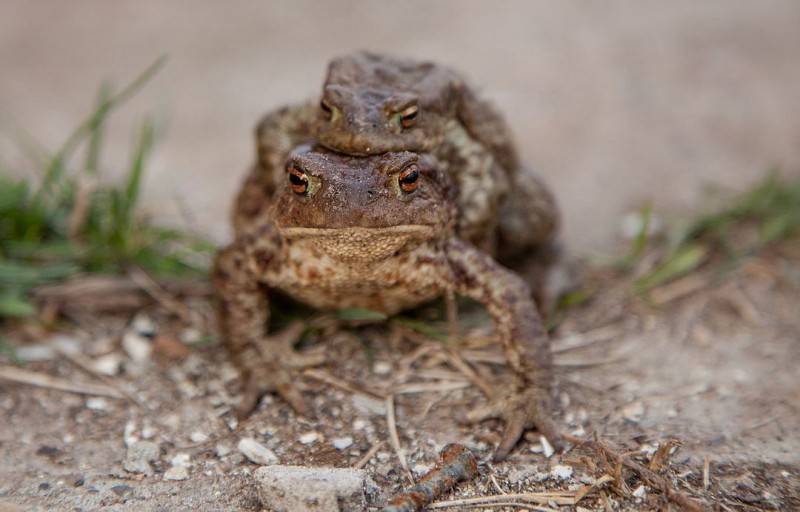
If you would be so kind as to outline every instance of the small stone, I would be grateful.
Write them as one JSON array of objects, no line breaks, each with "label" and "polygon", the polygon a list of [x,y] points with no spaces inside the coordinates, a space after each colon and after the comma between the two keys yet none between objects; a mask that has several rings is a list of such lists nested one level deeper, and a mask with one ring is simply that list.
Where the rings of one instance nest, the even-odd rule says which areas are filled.
[{"label": "small stone", "polygon": [[511,469],[509,471],[506,477],[509,484],[516,484],[522,482],[530,478],[535,474],[538,473],[538,466],[522,464],[523,465],[516,465]]},{"label": "small stone", "polygon": [[51,360],[55,357],[56,353],[52,346],[41,344],[33,344],[29,345],[25,345],[17,347],[14,352],[17,358],[26,362],[34,362]]},{"label": "small stone", "polygon": [[377,375],[387,375],[391,372],[392,368],[391,364],[385,361],[377,361],[373,366],[373,372]]},{"label": "small stone", "polygon": [[123,435],[123,439],[126,446],[130,446],[134,443],[139,440],[135,433],[136,429],[136,425],[133,420],[129,420],[124,426]]},{"label": "small stone", "polygon": [[156,430],[153,426],[149,425],[144,425],[141,431],[141,435],[143,439],[152,439],[155,435],[156,434]]},{"label": "small stone", "polygon": [[182,466],[173,466],[168,469],[164,474],[164,479],[166,480],[179,481],[188,479],[189,475],[189,472],[187,468]]},{"label": "small stone", "polygon": [[571,466],[561,465],[556,465],[550,470],[550,475],[554,478],[558,480],[567,480],[571,478],[573,474],[573,469]]},{"label": "small stone", "polygon": [[319,434],[316,432],[309,432],[301,435],[298,439],[301,444],[307,445],[315,443],[319,439]]},{"label": "small stone", "polygon": [[378,501],[377,488],[364,471],[347,468],[319,468],[295,466],[266,466],[256,470],[254,477],[256,481],[258,494],[262,505],[275,512],[290,512],[302,510],[312,512],[366,511],[368,504]]},{"label": "small stone", "polygon": [[122,497],[127,493],[131,492],[132,491],[132,487],[124,484],[119,484],[121,485],[116,485],[110,488],[111,491],[115,494],[120,497]]},{"label": "small stone", "polygon": [[228,445],[222,444],[217,444],[215,448],[215,453],[218,458],[222,458],[226,456],[231,453],[231,449]]},{"label": "small stone", "polygon": [[123,336],[122,343],[122,347],[131,359],[135,362],[140,364],[149,361],[153,348],[149,339],[138,333],[129,331]]},{"label": "small stone", "polygon": [[637,401],[629,404],[622,408],[622,414],[625,419],[633,423],[638,423],[642,418],[644,416],[645,410],[644,406],[642,402]]},{"label": "small stone", "polygon": [[160,453],[159,447],[156,443],[149,441],[137,441],[129,446],[127,452],[126,457],[123,463],[123,467],[127,472],[134,473],[141,473],[147,475],[153,475],[153,469],[150,463],[158,460]]},{"label": "small stone", "polygon": [[353,423],[353,429],[356,430],[363,430],[367,427],[367,423],[365,420],[361,419],[356,419]]},{"label": "small stone", "polygon": [[555,452],[554,448],[552,446],[545,436],[540,436],[540,442],[543,450],[543,454],[544,454],[546,458],[550,458]]},{"label": "small stone", "polygon": [[81,353],[81,343],[77,338],[66,335],[56,335],[49,339],[49,343],[59,351],[68,354],[74,354]]},{"label": "small stone", "polygon": [[185,328],[179,335],[180,341],[186,344],[195,344],[201,342],[203,339],[203,333],[199,330],[195,328]]},{"label": "small stone", "polygon": [[132,320],[130,326],[131,331],[135,332],[135,333],[145,337],[151,337],[155,336],[157,329],[156,325],[150,317],[142,313],[138,313]]},{"label": "small stone", "polygon": [[118,352],[113,352],[99,357],[94,360],[91,365],[94,371],[104,375],[113,376],[117,375],[120,372],[122,363],[122,357]]},{"label": "small stone", "polygon": [[249,438],[242,438],[238,443],[237,447],[247,459],[254,463],[262,465],[277,464],[279,460],[276,454],[271,450],[259,443],[255,439]]},{"label": "small stone", "polygon": [[434,466],[430,464],[419,463],[414,465],[414,466],[410,468],[413,474],[417,477],[427,474]]},{"label": "small stone", "polygon": [[86,407],[92,410],[99,411],[107,411],[109,407],[108,401],[103,398],[97,397],[93,397],[86,400]]},{"label": "small stone", "polygon": [[645,497],[646,493],[646,490],[644,485],[640,485],[633,491],[632,495],[635,497],[640,499]]},{"label": "small stone", "polygon": [[352,396],[352,403],[355,409],[360,413],[369,416],[386,416],[386,411],[385,402],[360,394],[356,394]]},{"label": "small stone", "polygon": [[199,431],[195,431],[190,434],[190,440],[194,443],[203,443],[207,441],[209,439],[207,434],[204,433]]},{"label": "small stone", "polygon": [[346,437],[334,438],[332,441],[333,446],[338,450],[345,450],[351,446],[352,446],[354,441],[352,437],[348,436]]},{"label": "small stone", "polygon": [[186,453],[178,453],[171,459],[170,463],[172,467],[189,467],[191,464],[190,460],[191,458],[190,454]]}]

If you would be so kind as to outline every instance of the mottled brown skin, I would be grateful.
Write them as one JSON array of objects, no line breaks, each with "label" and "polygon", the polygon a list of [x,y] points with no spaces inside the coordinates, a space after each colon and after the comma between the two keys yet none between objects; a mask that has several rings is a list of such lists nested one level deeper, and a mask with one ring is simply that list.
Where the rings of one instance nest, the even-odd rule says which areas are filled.
[{"label": "mottled brown skin", "polygon": [[[484,408],[468,416],[475,422],[491,416],[505,419],[506,429],[495,456],[500,460],[509,453],[526,428],[536,427],[551,440],[559,439],[550,416],[551,358],[547,339],[526,282],[456,234],[457,211],[450,174],[441,170],[434,156],[409,152],[395,152],[362,158],[345,156],[305,145],[291,154],[286,168],[306,181],[292,183],[290,174],[284,173],[284,184],[276,186],[261,216],[216,257],[214,282],[221,300],[220,321],[227,346],[244,375],[245,395],[241,410],[252,408],[262,392],[277,391],[301,414],[309,413],[302,396],[293,385],[292,366],[320,363],[318,356],[304,358],[291,350],[284,340],[267,336],[269,290],[278,290],[298,300],[324,310],[359,307],[391,315],[443,295],[457,293],[483,303],[493,320],[514,378]],[[413,190],[399,180],[416,170],[418,176]]]},{"label": "mottled brown skin", "polygon": [[490,103],[478,97],[459,74],[435,63],[401,59],[364,52],[360,52],[335,59],[330,64],[320,100],[279,110],[266,116],[256,130],[258,159],[235,203],[234,226],[238,234],[258,216],[258,207],[275,187],[274,179],[291,149],[298,145],[315,141],[332,150],[349,155],[373,155],[391,151],[431,152],[451,175],[457,190],[456,204],[459,212],[456,228],[461,238],[499,257],[505,263],[533,250],[551,244],[558,226],[558,211],[552,196],[535,174],[519,164],[508,125]]}]

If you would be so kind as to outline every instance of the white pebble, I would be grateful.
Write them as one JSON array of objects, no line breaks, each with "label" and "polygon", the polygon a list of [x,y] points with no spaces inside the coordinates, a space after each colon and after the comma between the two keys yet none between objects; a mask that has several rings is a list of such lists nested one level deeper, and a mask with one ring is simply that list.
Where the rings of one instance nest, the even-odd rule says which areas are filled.
[{"label": "white pebble", "polygon": [[194,443],[202,443],[207,441],[208,439],[208,435],[202,432],[198,431],[195,431],[190,434],[190,440]]},{"label": "white pebble", "polygon": [[42,344],[32,344],[30,345],[26,345],[16,348],[14,353],[20,360],[28,362],[46,361],[55,358],[55,351],[51,346]]},{"label": "white pebble", "polygon": [[311,444],[317,441],[320,435],[316,432],[309,432],[300,436],[298,439],[300,443],[306,445]]},{"label": "white pebble", "polygon": [[217,444],[215,448],[215,453],[218,458],[222,458],[226,456],[231,452],[231,448],[227,445],[223,444]]},{"label": "white pebble", "polygon": [[242,438],[236,447],[252,462],[262,465],[277,464],[279,460],[276,454],[271,450],[259,443],[255,439],[249,438]]},{"label": "white pebble", "polygon": [[555,465],[551,470],[550,475],[554,478],[560,480],[567,480],[571,478],[573,474],[573,469],[571,466],[561,465]]},{"label": "white pebble", "polygon": [[127,447],[139,440],[137,436],[134,434],[136,429],[136,425],[133,420],[129,420],[124,426],[123,437],[124,442]]},{"label": "white pebble", "polygon": [[122,342],[122,346],[130,358],[137,363],[143,363],[149,361],[153,348],[151,342],[145,337],[135,332],[127,332],[123,337]]},{"label": "white pebble", "polygon": [[177,453],[171,460],[171,466],[176,467],[188,467],[191,465],[190,460],[191,456],[187,453]]},{"label": "white pebble", "polygon": [[132,331],[143,336],[150,337],[154,336],[156,333],[156,326],[152,319],[148,316],[140,313],[135,316],[131,322],[130,326]]},{"label": "white pebble", "polygon": [[99,357],[92,362],[92,366],[93,370],[101,374],[109,376],[115,376],[120,372],[122,361],[121,354],[113,352]]},{"label": "white pebble", "polygon": [[344,450],[352,446],[354,441],[352,437],[348,436],[346,437],[336,438],[332,440],[333,446],[338,450]]},{"label": "white pebble", "polygon": [[555,452],[554,448],[552,446],[549,442],[546,437],[540,435],[540,442],[543,450],[543,454],[544,454],[546,458],[550,458]]},{"label": "white pebble", "polygon": [[174,481],[180,481],[188,479],[189,473],[187,468],[182,466],[173,466],[168,469],[164,474],[164,479]]},{"label": "white pebble", "polygon": [[108,410],[109,406],[108,402],[103,398],[97,397],[93,397],[86,400],[86,407],[92,410],[100,411],[104,411]]},{"label": "white pebble", "polygon": [[373,372],[377,375],[387,375],[391,372],[392,368],[391,364],[387,362],[383,361],[377,361],[373,366]]},{"label": "white pebble", "polygon": [[633,491],[632,495],[637,498],[644,498],[646,494],[646,490],[644,485],[640,485]]},{"label": "white pebble", "polygon": [[625,419],[633,423],[637,423],[641,420],[645,413],[645,408],[643,403],[638,401],[627,405],[622,409],[622,414]]}]

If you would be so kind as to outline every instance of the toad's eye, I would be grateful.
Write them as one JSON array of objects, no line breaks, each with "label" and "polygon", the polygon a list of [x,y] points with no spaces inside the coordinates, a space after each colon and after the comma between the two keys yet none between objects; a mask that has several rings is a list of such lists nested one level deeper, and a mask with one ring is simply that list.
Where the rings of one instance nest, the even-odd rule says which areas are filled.
[{"label": "toad's eye", "polygon": [[308,192],[309,182],[308,178],[303,170],[297,164],[289,163],[286,168],[290,186],[293,192],[299,195],[304,195]]},{"label": "toad's eye", "polygon": [[419,171],[417,165],[411,164],[398,174],[399,185],[402,191],[406,193],[410,193],[416,190],[418,186]]},{"label": "toad's eye", "polygon": [[403,128],[409,128],[413,126],[416,122],[418,115],[418,109],[417,105],[412,105],[399,112],[400,123]]},{"label": "toad's eye", "polygon": [[331,105],[323,98],[320,103],[320,107],[324,116],[326,120],[331,121],[333,120],[335,107]]}]

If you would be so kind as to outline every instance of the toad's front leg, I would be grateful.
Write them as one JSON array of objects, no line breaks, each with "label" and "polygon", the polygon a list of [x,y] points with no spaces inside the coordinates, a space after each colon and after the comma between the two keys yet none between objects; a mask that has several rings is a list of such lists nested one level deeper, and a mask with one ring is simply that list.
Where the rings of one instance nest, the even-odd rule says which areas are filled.
[{"label": "toad's front leg", "polygon": [[321,354],[298,354],[292,347],[302,333],[303,325],[299,323],[292,324],[285,330],[273,336],[266,336],[269,307],[266,287],[268,275],[280,250],[280,241],[271,224],[266,223],[238,239],[218,254],[214,265],[213,280],[219,300],[219,312],[220,328],[226,345],[241,373],[244,395],[237,412],[240,417],[249,414],[255,407],[261,395],[271,391],[278,392],[298,414],[309,416],[309,411],[290,373],[292,367],[320,365],[325,359]]},{"label": "toad's front leg", "polygon": [[520,277],[497,263],[488,255],[459,240],[453,240],[448,243],[447,253],[456,291],[483,304],[494,321],[497,332],[502,342],[506,358],[514,374],[510,388],[499,393],[487,408],[469,414],[468,419],[477,421],[490,417],[500,417],[506,422],[505,430],[495,455],[495,461],[506,458],[527,428],[535,427],[552,442],[558,443],[560,436],[551,415],[552,359],[548,339],[527,285]]}]

